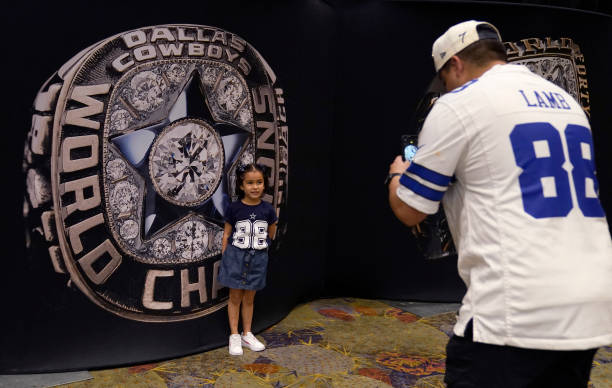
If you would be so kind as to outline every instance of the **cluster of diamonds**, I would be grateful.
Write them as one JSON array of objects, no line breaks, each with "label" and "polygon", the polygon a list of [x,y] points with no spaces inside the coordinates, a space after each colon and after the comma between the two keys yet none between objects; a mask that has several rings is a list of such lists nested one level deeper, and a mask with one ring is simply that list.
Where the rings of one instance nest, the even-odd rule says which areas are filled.
[{"label": "cluster of diamonds", "polygon": [[122,239],[130,245],[134,245],[140,233],[140,226],[139,222],[141,209],[139,205],[142,201],[143,190],[138,188],[143,186],[140,178],[131,171],[126,162],[114,152],[113,154],[114,158],[109,160],[106,164],[105,168],[106,178],[109,183],[108,197],[112,218],[116,220],[115,224]]},{"label": "cluster of diamonds", "polygon": [[228,66],[217,64],[212,65],[207,63],[199,67],[206,92],[209,97],[210,108],[214,116],[220,121],[231,122],[252,132],[252,121],[251,106],[247,87],[234,69]]},{"label": "cluster of diamonds", "polygon": [[201,218],[194,216],[187,220],[179,223],[170,231],[154,239],[148,247],[148,252],[156,258],[171,263],[196,261],[204,257],[208,257],[212,254],[219,254],[221,250],[223,231],[215,225],[207,222]]},{"label": "cluster of diamonds", "polygon": [[171,63],[173,64],[162,64],[136,73],[128,80],[121,85],[118,97],[110,112],[110,132],[115,133],[125,131],[149,119],[155,111],[164,105],[171,93],[175,92],[184,82],[188,74],[189,65],[185,64]]}]

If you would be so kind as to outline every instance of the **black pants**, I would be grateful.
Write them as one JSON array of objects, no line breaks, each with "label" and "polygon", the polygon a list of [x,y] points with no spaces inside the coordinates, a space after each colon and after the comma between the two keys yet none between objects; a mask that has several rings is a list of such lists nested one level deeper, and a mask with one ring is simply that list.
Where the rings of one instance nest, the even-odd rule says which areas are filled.
[{"label": "black pants", "polygon": [[447,354],[445,382],[449,388],[574,388],[587,388],[593,359],[597,349],[593,349],[577,351],[556,351],[518,348],[509,346],[501,346],[472,342],[472,327],[471,320],[466,329],[465,337],[453,336],[446,347]]}]

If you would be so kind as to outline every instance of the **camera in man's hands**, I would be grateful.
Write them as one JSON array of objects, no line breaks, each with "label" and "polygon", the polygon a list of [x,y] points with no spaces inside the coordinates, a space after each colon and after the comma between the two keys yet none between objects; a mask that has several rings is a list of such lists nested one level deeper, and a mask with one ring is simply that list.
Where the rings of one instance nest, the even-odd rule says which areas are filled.
[{"label": "camera in man's hands", "polygon": [[[412,233],[416,240],[417,247],[426,259],[437,259],[456,256],[456,249],[449,228],[444,211],[441,207],[438,212],[428,216],[419,224],[411,228]],[[405,134],[401,136],[401,155],[404,160],[411,161],[418,149],[418,134],[421,130],[427,116],[433,107],[438,98],[444,93],[444,89],[438,78],[434,77],[425,94],[419,102],[412,117],[410,128],[410,134]]]},{"label": "camera in man's hands", "polygon": [[404,161],[412,161],[416,152],[418,148],[417,144],[418,140],[418,135],[401,135],[401,156]]}]

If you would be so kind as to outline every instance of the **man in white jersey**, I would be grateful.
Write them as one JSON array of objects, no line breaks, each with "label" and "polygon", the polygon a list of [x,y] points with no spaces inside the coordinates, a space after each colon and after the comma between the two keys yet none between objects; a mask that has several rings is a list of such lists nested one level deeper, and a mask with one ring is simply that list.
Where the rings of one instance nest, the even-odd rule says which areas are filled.
[{"label": "man in white jersey", "polygon": [[419,148],[412,162],[405,162],[398,156],[390,166],[389,201],[394,214],[406,225],[413,226],[437,211],[441,199],[458,253],[458,273],[467,286],[452,337],[447,347],[446,381],[449,387],[587,387],[594,352],[599,347],[612,344],[612,242],[604,212],[599,201],[592,140],[589,123],[580,105],[565,91],[519,65],[506,64],[506,54],[498,31],[492,24],[471,20],[451,27],[434,42],[432,54],[436,71],[448,92],[438,99],[425,121],[419,136]]}]

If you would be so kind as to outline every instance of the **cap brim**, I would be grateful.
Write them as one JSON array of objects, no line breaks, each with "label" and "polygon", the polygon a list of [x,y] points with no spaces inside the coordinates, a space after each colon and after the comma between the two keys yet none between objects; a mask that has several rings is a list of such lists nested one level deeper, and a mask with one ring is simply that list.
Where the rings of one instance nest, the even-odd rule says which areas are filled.
[{"label": "cap brim", "polygon": [[426,93],[439,93],[441,94],[446,93],[446,88],[445,90],[444,85],[440,79],[438,75],[434,76],[427,89]]}]

